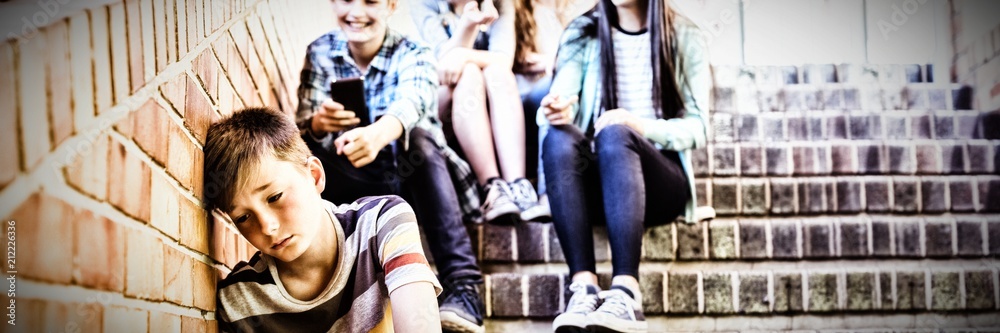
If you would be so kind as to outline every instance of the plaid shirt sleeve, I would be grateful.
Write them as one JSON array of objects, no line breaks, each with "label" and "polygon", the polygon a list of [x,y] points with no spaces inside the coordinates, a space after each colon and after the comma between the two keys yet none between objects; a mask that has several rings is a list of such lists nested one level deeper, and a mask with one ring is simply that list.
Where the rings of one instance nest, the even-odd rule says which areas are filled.
[{"label": "plaid shirt sleeve", "polygon": [[299,102],[296,114],[296,123],[302,134],[311,133],[310,129],[310,125],[313,114],[320,106],[322,101],[326,99],[329,93],[326,87],[326,82],[329,82],[329,75],[323,69],[320,64],[319,55],[328,53],[330,47],[330,43],[323,43],[323,38],[313,43],[308,47],[306,56],[302,70],[300,74],[300,84],[297,92]]},{"label": "plaid shirt sleeve", "polygon": [[410,132],[417,124],[419,120],[436,111],[438,80],[438,76],[435,68],[433,55],[427,48],[417,47],[406,54],[399,54],[400,64],[398,68],[398,84],[395,90],[397,95],[395,99],[388,107],[385,114],[394,116],[402,123],[404,130],[404,149],[408,149],[408,141]]}]

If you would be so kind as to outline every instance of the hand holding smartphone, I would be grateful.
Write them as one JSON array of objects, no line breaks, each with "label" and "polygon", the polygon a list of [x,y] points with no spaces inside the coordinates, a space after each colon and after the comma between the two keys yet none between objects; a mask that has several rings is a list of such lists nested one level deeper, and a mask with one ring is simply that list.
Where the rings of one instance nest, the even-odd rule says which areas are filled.
[{"label": "hand holding smartphone", "polygon": [[371,120],[365,97],[364,78],[358,77],[335,80],[330,85],[330,95],[333,101],[343,105],[344,110],[353,112],[360,122],[357,126],[363,127],[371,124]]}]

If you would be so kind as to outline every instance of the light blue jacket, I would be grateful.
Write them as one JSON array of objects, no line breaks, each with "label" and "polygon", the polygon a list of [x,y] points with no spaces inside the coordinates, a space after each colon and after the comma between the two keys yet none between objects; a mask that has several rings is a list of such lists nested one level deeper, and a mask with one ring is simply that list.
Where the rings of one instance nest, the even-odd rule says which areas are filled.
[{"label": "light blue jacket", "polygon": [[[689,181],[691,198],[686,206],[684,218],[687,223],[695,223],[696,192],[690,150],[706,146],[708,112],[711,81],[706,40],[700,29],[690,23],[675,24],[677,48],[683,58],[683,73],[676,73],[676,79],[681,88],[685,108],[683,117],[670,119],[643,119],[645,137],[658,144],[663,149],[678,151],[682,165]],[[557,94],[564,98],[578,96],[580,101],[572,106],[571,115],[574,124],[584,132],[590,127],[601,107],[601,82],[600,57],[609,55],[601,55],[597,36],[585,36],[584,28],[595,23],[593,17],[587,14],[572,21],[562,35],[554,79],[549,94]],[[536,121],[540,128],[540,140],[544,140],[549,124],[541,108],[536,114]]]}]

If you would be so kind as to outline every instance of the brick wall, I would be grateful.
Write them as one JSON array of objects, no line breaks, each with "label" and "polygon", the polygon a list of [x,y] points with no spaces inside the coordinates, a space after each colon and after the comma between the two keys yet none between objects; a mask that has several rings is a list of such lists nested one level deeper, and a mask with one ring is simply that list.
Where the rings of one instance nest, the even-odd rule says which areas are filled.
[{"label": "brick wall", "polygon": [[209,221],[200,207],[202,148],[209,122],[245,105],[268,105],[290,111],[306,44],[329,28],[328,3],[320,0],[117,0],[71,13],[30,35],[9,39],[0,46],[0,158],[0,214],[16,224],[16,326],[2,325],[0,331],[169,332],[216,331],[214,291],[216,280],[238,261],[253,253],[252,247],[230,227]]},{"label": "brick wall", "polygon": [[[714,66],[714,97],[709,117],[711,127],[708,147],[695,151],[694,161],[699,204],[714,206],[719,218],[692,225],[673,223],[645,231],[640,272],[644,307],[653,329],[708,331],[738,330],[948,328],[1000,327],[1000,203],[1000,141],[983,139],[982,111],[970,108],[969,96],[961,85],[937,82],[928,66],[847,64],[788,66]],[[569,283],[562,251],[551,224],[530,223],[518,226],[477,226],[470,229],[488,276],[487,312],[495,329],[544,329],[544,322],[562,311],[569,296],[548,291],[564,289]],[[605,289],[610,282],[610,252],[605,229],[596,229],[598,271]]]}]

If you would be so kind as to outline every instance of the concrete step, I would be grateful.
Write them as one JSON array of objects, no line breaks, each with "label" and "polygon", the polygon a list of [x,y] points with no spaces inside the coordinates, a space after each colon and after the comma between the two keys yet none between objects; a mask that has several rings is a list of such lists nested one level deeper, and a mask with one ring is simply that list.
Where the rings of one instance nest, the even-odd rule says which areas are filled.
[{"label": "concrete step", "polygon": [[[868,314],[839,314],[815,315],[810,314],[757,316],[749,315],[741,315],[722,317],[667,315],[647,316],[649,332],[761,332],[832,333],[856,332],[861,333],[910,332],[930,333],[951,332],[998,332],[997,313],[962,314],[954,313]],[[551,318],[531,318],[509,319],[490,318],[486,320],[486,331],[491,332],[551,332]]]},{"label": "concrete step", "polygon": [[[834,315],[845,313],[869,314],[926,313],[996,314],[1000,307],[1000,261],[993,259],[966,259],[960,260],[880,261],[843,261],[820,263],[771,263],[759,264],[734,262],[708,265],[696,263],[645,264],[639,268],[644,311],[647,315],[727,317],[744,316]],[[562,312],[569,297],[567,287],[569,283],[565,267],[557,268],[552,263],[537,266],[512,268],[508,271],[496,271],[499,267],[487,267],[483,294],[487,316],[491,318],[551,318]],[[611,279],[609,266],[601,265],[598,269],[601,287],[607,290]]]},{"label": "concrete step", "polygon": [[[819,262],[844,259],[873,260],[899,259],[918,260],[925,258],[983,258],[1000,256],[1000,214],[947,214],[930,216],[912,215],[859,215],[723,218],[692,224],[677,222],[647,229],[643,237],[642,262],[701,262],[706,264],[722,262],[813,261]],[[509,264],[559,263],[566,262],[552,223],[523,223],[511,226],[485,224],[468,226],[474,249],[481,263],[498,265]],[[595,253],[598,263],[610,260],[610,250],[605,227],[594,227]]]}]

